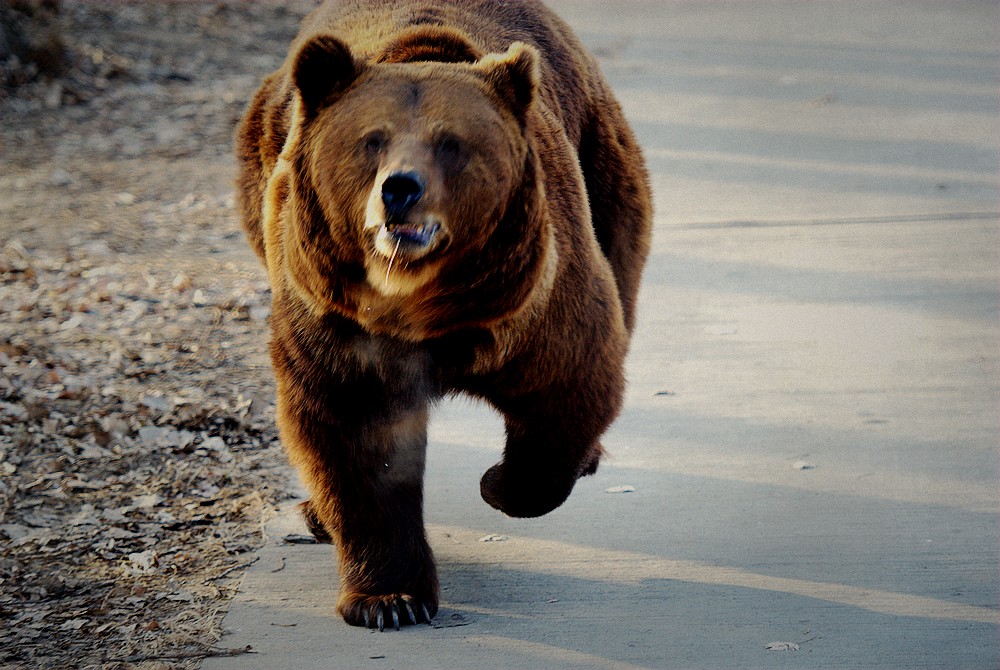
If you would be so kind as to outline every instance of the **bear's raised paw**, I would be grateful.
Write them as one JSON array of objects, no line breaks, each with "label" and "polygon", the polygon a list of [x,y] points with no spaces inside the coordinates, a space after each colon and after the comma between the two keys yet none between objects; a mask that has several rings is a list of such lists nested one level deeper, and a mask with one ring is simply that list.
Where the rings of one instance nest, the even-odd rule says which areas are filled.
[{"label": "bear's raised paw", "polygon": [[480,489],[483,500],[493,507],[509,516],[517,518],[529,518],[538,517],[548,513],[564,502],[571,492],[575,478],[563,476],[559,483],[551,473],[511,468],[502,461],[488,469],[481,478]]},{"label": "bear's raised paw", "polygon": [[507,460],[495,464],[483,474],[480,484],[481,496],[489,505],[511,517],[526,518],[542,516],[561,505],[570,494],[578,478],[595,474],[604,450],[599,443],[594,443],[582,457],[576,467],[559,461],[544,463],[519,461],[516,465]]}]

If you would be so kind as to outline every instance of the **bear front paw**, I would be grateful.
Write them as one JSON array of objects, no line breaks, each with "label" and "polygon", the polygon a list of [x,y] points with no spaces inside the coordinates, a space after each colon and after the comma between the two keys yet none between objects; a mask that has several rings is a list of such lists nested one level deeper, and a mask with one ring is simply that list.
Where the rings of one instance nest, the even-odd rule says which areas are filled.
[{"label": "bear front paw", "polygon": [[338,611],[348,624],[384,631],[387,626],[400,630],[401,625],[414,625],[420,623],[430,624],[432,618],[437,613],[438,605],[436,600],[417,598],[407,594],[374,595],[352,593],[340,595]]},{"label": "bear front paw", "polygon": [[576,477],[565,477],[559,478],[538,472],[519,472],[503,463],[498,463],[487,470],[481,478],[481,496],[488,504],[511,517],[528,518],[541,516],[555,509],[564,502],[572,490]]},{"label": "bear front paw", "polygon": [[596,473],[603,453],[603,447],[595,442],[575,465],[573,461],[561,462],[542,462],[534,461],[530,463],[515,461],[515,465],[506,460],[491,467],[481,478],[481,496],[488,504],[512,517],[524,518],[541,516],[557,508],[568,498],[578,478]]}]

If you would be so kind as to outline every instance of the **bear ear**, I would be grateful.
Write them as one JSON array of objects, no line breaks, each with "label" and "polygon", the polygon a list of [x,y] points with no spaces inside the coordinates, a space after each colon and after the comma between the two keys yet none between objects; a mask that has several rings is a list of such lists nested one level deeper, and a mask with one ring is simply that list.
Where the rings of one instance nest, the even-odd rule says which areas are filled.
[{"label": "bear ear", "polygon": [[481,59],[477,65],[484,74],[485,78],[494,88],[501,99],[508,103],[518,119],[523,119],[535,98],[540,77],[539,70],[539,55],[535,48],[521,42],[513,42],[505,54],[490,54]]},{"label": "bear ear", "polygon": [[308,111],[315,112],[334,95],[341,93],[356,79],[360,72],[347,46],[338,38],[328,35],[321,35],[310,38],[299,50],[295,57],[293,69],[293,80]]}]

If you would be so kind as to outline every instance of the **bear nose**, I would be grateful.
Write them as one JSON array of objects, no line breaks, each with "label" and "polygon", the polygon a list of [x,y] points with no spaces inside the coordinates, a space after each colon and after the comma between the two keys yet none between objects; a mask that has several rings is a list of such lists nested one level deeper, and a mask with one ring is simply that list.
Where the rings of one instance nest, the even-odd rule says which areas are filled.
[{"label": "bear nose", "polygon": [[419,175],[413,172],[396,172],[389,175],[382,184],[381,195],[389,220],[404,218],[407,213],[420,199],[424,191],[423,181]]}]

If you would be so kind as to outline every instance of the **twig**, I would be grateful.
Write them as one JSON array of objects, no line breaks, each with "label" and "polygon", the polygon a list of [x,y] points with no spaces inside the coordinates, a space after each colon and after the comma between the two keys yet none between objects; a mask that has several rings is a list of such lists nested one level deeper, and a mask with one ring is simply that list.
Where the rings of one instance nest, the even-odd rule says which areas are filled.
[{"label": "twig", "polygon": [[137,663],[158,660],[175,660],[202,659],[212,657],[233,657],[248,654],[257,654],[249,644],[243,648],[229,648],[209,647],[200,651],[165,654],[135,655],[124,658],[109,658],[104,662],[115,663]]},{"label": "twig", "polygon": [[386,273],[385,279],[385,283],[388,288],[389,278],[392,266],[398,252],[400,244],[400,238],[397,238],[395,247],[393,252],[389,260]]},{"label": "twig", "polygon": [[259,560],[259,556],[257,556],[245,563],[232,566],[221,573],[204,581],[203,584],[209,585],[209,583],[217,580],[223,578],[234,571],[245,568],[248,568]]}]

